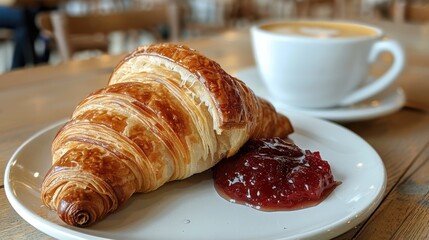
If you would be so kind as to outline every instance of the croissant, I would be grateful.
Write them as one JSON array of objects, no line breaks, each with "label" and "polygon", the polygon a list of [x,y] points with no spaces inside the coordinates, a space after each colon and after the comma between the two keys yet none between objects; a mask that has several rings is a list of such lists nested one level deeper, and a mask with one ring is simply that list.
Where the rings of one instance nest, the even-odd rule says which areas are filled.
[{"label": "croissant", "polygon": [[115,69],[110,78],[108,86],[93,93],[81,102],[74,111],[70,120],[59,130],[52,144],[52,153],[53,163],[42,183],[41,196],[43,203],[49,208],[56,211],[60,218],[69,225],[84,227],[94,223],[122,206],[133,193],[153,191],[167,182],[186,178],[192,175],[209,169],[222,159],[233,155],[249,138],[270,137],[285,137],[293,131],[288,118],[277,113],[271,104],[255,95],[243,82],[229,75],[215,62],[188,47],[169,44],[156,44],[141,47],[128,55]]}]

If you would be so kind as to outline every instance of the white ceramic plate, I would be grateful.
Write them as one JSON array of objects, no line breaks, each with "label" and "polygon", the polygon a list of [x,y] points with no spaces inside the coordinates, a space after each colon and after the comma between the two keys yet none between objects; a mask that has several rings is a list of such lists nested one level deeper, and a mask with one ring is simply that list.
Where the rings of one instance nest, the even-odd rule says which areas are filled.
[{"label": "white ceramic plate", "polygon": [[210,170],[185,180],[169,183],[158,190],[148,194],[138,194],[132,197],[126,205],[118,211],[92,227],[82,229],[65,225],[54,213],[43,206],[40,197],[41,182],[51,163],[50,150],[52,139],[63,122],[54,125],[38,133],[28,140],[15,152],[6,168],[5,177],[5,191],[12,206],[26,221],[47,234],[59,239],[212,239],[291,239],[302,238],[325,239],[336,236],[352,228],[369,216],[380,202],[385,188],[386,178],[384,166],[380,158],[371,146],[358,136],[345,128],[319,119],[288,113],[296,131],[290,138],[303,148],[321,152],[323,158],[330,162],[335,179],[343,182],[323,202],[316,206],[305,209],[292,211],[263,212],[241,205],[231,203],[219,197],[214,188]]},{"label": "white ceramic plate", "polygon": [[405,103],[405,96],[404,91],[400,88],[391,88],[367,100],[350,106],[319,109],[307,109],[290,106],[281,102],[279,102],[272,98],[264,84],[256,67],[251,67],[240,71],[237,73],[237,77],[246,83],[258,95],[268,100],[273,103],[277,109],[282,109],[312,116],[338,122],[347,122],[365,120],[376,118],[392,113],[402,108]]}]

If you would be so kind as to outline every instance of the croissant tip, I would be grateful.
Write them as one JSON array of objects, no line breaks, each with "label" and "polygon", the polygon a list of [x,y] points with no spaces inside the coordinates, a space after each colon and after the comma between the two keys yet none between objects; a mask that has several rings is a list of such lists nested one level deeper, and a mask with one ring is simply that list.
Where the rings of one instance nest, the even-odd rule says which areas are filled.
[{"label": "croissant tip", "polygon": [[73,215],[73,225],[77,226],[82,227],[89,225],[91,222],[91,217],[89,213],[85,211],[79,211],[79,212]]},{"label": "croissant tip", "polygon": [[60,206],[58,210],[58,214],[61,219],[66,223],[73,226],[82,227],[86,227],[92,224],[96,221],[96,215],[94,211],[86,204],[82,202],[69,203],[69,202],[62,200]]}]

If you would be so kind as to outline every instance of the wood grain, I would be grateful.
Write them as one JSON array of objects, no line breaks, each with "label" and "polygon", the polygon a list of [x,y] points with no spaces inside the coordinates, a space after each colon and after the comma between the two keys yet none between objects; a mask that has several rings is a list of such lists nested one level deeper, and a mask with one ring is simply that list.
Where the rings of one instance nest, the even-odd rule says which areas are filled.
[{"label": "wood grain", "polygon": [[54,239],[41,232],[22,219],[11,206],[7,200],[3,187],[0,191],[0,239],[31,239],[35,240]]},{"label": "wood grain", "polygon": [[414,163],[403,176],[398,183],[383,202],[376,213],[362,229],[357,236],[361,239],[427,239],[429,236],[429,230],[428,226],[429,220],[429,174],[429,145],[427,141],[424,150],[414,159]]},{"label": "wood grain", "polygon": [[[366,140],[378,153],[384,162],[387,174],[387,185],[383,202],[389,201],[390,196],[394,190],[393,190],[406,173],[407,169],[415,168],[417,158],[421,156],[423,150],[428,148],[429,140],[429,115],[421,111],[405,109],[400,112],[388,116],[373,120],[363,122],[346,124],[345,126],[358,134]],[[360,231],[365,230],[367,225],[362,224],[346,233],[336,238],[335,240],[356,238]],[[376,218],[378,213],[381,209],[380,209],[367,220],[369,224]],[[368,239],[369,235],[358,235],[356,239]],[[377,226],[381,224],[370,224],[370,226]],[[381,237],[372,239],[389,239]],[[384,222],[383,217],[379,221]],[[391,214],[390,210],[387,214]],[[387,229],[383,228],[383,231]]]},{"label": "wood grain", "polygon": [[370,121],[347,124],[345,126],[355,132],[367,141],[378,153],[383,160],[387,173],[387,193],[391,190],[402,176],[405,170],[409,168],[415,160],[418,154],[422,151],[429,140],[429,117],[427,114],[417,110],[405,109],[402,111],[394,114]]},{"label": "wood grain", "polygon": [[[336,239],[429,239],[429,174],[429,111],[415,109],[429,109],[428,86],[429,70],[429,32],[426,27],[395,25],[383,22],[378,24],[394,37],[399,36],[399,39],[408,50],[408,62],[399,82],[408,95],[408,105],[414,108],[405,108],[396,113],[371,120],[343,124],[343,126],[355,132],[370,144],[379,154],[383,160],[387,173],[387,187],[383,201],[370,218]],[[0,76],[0,222],[0,239],[52,239],[23,220],[12,208],[6,198],[3,187],[4,171],[7,162],[16,148],[37,131],[61,119],[69,116],[79,101],[92,91],[104,86],[111,71],[124,55],[119,56],[105,56],[83,61],[75,61],[54,66],[45,66],[8,73]],[[234,75],[238,70],[254,65],[248,28],[237,31],[229,31],[219,35],[189,40],[184,43],[198,50],[218,62],[229,72]],[[385,59],[386,67],[390,59]]]}]

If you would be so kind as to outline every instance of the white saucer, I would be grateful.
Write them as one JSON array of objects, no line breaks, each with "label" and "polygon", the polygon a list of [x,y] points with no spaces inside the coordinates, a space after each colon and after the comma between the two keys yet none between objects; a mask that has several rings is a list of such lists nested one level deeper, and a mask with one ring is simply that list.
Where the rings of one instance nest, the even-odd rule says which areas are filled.
[{"label": "white saucer", "polygon": [[400,88],[396,88],[388,89],[382,93],[367,100],[350,106],[320,109],[304,109],[290,106],[272,99],[267,89],[262,81],[259,73],[256,67],[250,67],[252,68],[247,68],[240,71],[236,74],[238,78],[246,83],[257,95],[270,101],[276,108],[285,110],[291,112],[296,112],[316,117],[339,122],[347,122],[372,119],[392,113],[402,108],[405,103],[405,96],[404,91]]}]

